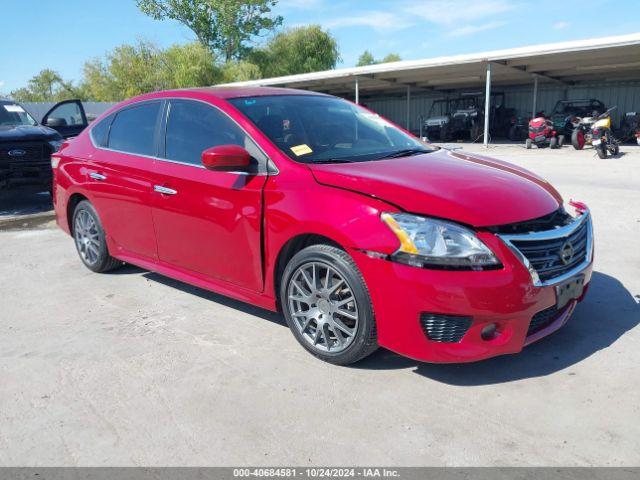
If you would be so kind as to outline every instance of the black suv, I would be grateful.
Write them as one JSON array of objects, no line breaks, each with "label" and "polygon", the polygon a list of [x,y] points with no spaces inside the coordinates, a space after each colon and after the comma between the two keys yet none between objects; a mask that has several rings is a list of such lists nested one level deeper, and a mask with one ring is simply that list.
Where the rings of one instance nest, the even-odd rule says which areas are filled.
[{"label": "black suv", "polygon": [[56,104],[44,116],[41,123],[37,121],[19,104],[13,101],[0,99],[0,190],[25,185],[39,186],[46,190],[50,189],[52,177],[50,155],[59,149],[64,139],[76,136],[87,126],[87,118],[81,102],[77,100],[69,100]]}]

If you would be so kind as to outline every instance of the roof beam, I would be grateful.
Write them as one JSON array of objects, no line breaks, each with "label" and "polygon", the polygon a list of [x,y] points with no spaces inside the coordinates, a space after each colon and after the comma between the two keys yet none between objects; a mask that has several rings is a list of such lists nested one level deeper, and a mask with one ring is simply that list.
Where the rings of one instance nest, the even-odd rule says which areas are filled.
[{"label": "roof beam", "polygon": [[497,61],[491,61],[490,64],[502,69],[515,73],[517,72],[528,76],[532,78],[536,77],[562,85],[567,85],[567,83],[555,78],[549,76],[542,73],[536,73],[528,72],[525,67],[517,67],[505,64],[507,62]]},{"label": "roof beam", "polygon": [[383,78],[375,76],[375,74],[364,74],[362,75],[357,75],[358,77],[370,79],[375,81],[384,82],[388,84],[405,87],[409,86],[410,87],[426,91],[432,91],[433,89],[425,87],[420,86],[415,82],[402,82],[395,78]]}]

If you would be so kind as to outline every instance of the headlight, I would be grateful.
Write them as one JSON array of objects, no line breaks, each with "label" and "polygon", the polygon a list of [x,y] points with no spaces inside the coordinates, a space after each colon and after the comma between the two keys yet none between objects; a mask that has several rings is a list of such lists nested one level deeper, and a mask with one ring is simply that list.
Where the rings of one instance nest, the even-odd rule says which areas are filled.
[{"label": "headlight", "polygon": [[51,147],[53,153],[57,152],[61,147],[64,141],[65,140],[50,140],[48,142]]},{"label": "headlight", "polygon": [[411,265],[421,267],[480,269],[497,267],[501,264],[496,257],[482,241],[477,237],[473,231],[455,223],[435,219],[400,213],[382,213],[381,218],[400,240],[400,248],[392,257],[397,261]]}]

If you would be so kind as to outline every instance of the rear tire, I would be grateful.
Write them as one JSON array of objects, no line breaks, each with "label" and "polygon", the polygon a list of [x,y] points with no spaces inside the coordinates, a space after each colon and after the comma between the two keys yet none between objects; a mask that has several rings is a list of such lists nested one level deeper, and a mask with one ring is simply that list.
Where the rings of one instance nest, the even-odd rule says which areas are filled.
[{"label": "rear tire", "polygon": [[572,146],[577,150],[582,150],[584,147],[585,143],[585,139],[584,132],[580,129],[575,129],[572,133]]},{"label": "rear tire", "polygon": [[110,256],[106,242],[106,236],[97,212],[91,203],[86,200],[79,202],[74,211],[72,218],[72,233],[80,259],[87,268],[94,272],[99,273],[110,271],[123,265],[123,262]]},{"label": "rear tire", "polygon": [[367,287],[361,274],[352,258],[344,250],[328,245],[312,245],[296,253],[286,266],[280,281],[280,297],[282,309],[288,325],[298,342],[309,352],[320,359],[338,365],[348,365],[366,357],[378,348],[376,337],[376,328],[373,307]]},{"label": "rear tire", "polygon": [[558,140],[556,137],[552,137],[549,142],[549,145],[551,149],[555,149],[558,148]]},{"label": "rear tire", "polygon": [[511,141],[517,141],[518,139],[518,128],[514,125],[512,126],[511,126],[508,132],[508,139]]},{"label": "rear tire", "polygon": [[597,153],[600,159],[606,159],[607,157],[608,152],[606,146],[602,147],[600,146],[596,148]]},{"label": "rear tire", "polygon": [[532,147],[532,140],[529,138],[528,137],[525,141],[525,148],[527,149],[531,149]]},{"label": "rear tire", "polygon": [[558,144],[559,148],[564,146],[565,140],[565,136],[563,135],[559,135],[558,138]]},{"label": "rear tire", "polygon": [[614,147],[614,153],[612,153],[616,156],[620,155],[619,154],[619,145],[616,143]]}]

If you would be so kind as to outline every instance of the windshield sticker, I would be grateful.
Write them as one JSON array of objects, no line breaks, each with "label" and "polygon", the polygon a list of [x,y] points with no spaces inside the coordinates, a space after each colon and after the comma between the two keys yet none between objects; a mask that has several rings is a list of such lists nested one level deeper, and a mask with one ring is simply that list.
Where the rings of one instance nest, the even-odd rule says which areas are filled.
[{"label": "windshield sticker", "polygon": [[5,110],[9,112],[20,113],[24,113],[25,111],[21,106],[17,105],[4,105]]},{"label": "windshield sticker", "polygon": [[312,153],[312,150],[309,146],[305,144],[301,144],[296,146],[290,147],[291,151],[297,156],[301,156],[307,154]]}]

